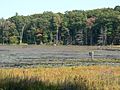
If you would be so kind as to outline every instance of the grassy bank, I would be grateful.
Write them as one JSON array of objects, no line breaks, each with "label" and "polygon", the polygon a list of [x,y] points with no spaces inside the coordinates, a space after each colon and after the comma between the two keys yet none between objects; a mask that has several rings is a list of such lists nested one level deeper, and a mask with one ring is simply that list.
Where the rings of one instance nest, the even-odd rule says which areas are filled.
[{"label": "grassy bank", "polygon": [[120,90],[120,67],[102,66],[82,66],[78,67],[69,67],[51,68],[13,68],[9,69],[5,68],[6,69],[0,69],[0,90]]}]

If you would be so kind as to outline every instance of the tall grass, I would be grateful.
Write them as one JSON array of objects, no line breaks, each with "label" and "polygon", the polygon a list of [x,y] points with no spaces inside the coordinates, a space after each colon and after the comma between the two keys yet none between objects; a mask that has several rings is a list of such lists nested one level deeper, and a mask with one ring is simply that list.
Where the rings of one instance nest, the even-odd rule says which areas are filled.
[{"label": "tall grass", "polygon": [[120,67],[101,66],[83,66],[79,67],[70,67],[52,68],[20,68],[4,69],[0,69],[0,90],[120,90]]}]

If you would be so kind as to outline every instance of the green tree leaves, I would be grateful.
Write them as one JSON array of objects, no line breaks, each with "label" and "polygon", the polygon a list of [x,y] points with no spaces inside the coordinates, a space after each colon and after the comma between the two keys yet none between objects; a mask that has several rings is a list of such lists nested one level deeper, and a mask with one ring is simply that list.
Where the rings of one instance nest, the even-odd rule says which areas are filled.
[{"label": "green tree leaves", "polygon": [[84,11],[79,10],[67,11],[63,14],[62,13],[44,12],[41,14],[36,14],[28,16],[20,16],[17,12],[16,15],[8,19],[0,19],[0,43],[3,44],[19,44],[20,42],[30,44],[61,44],[68,45],[66,44],[79,45],[103,45],[116,44],[120,44],[120,6],[116,6],[114,9],[110,8],[105,8],[92,10]]}]

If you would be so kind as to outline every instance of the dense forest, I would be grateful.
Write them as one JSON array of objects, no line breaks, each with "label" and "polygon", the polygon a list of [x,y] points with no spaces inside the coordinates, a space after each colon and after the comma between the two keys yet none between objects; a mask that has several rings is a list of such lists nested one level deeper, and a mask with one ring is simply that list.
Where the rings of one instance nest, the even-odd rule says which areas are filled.
[{"label": "dense forest", "polygon": [[27,16],[23,16],[16,13],[16,15],[7,19],[1,18],[0,21],[0,44],[23,44],[21,43],[30,44],[36,44],[38,45],[43,44],[50,45],[54,44],[69,45],[119,45],[120,43],[120,6],[116,6],[115,8],[106,8],[90,10],[85,10],[87,11],[80,10],[66,11],[64,14],[62,13],[44,12],[40,14],[36,14]]}]

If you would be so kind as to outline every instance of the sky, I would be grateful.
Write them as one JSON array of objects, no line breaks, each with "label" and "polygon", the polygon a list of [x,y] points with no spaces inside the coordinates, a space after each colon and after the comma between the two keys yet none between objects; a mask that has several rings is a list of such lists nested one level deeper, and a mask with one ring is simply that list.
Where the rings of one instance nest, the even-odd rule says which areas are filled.
[{"label": "sky", "polygon": [[51,11],[57,13],[55,12],[59,12],[64,13],[65,11],[78,10],[88,10],[100,8],[108,8],[108,7],[113,8],[117,5],[120,5],[120,0],[1,0],[0,3],[1,3],[0,8],[0,18],[7,18],[15,15],[16,11],[19,15],[29,15],[34,14],[41,13],[45,11]]}]

